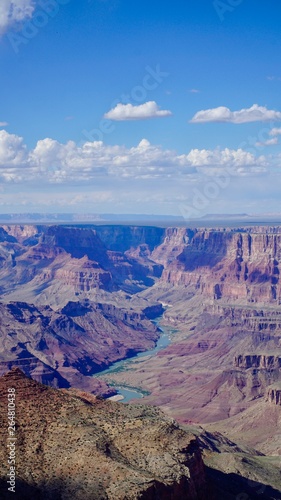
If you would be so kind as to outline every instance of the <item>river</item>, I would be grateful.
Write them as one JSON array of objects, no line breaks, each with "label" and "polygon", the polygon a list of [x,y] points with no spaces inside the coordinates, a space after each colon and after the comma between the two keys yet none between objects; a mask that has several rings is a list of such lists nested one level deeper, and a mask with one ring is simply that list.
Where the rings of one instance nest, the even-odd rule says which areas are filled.
[{"label": "river", "polygon": [[[102,371],[95,375],[95,377],[99,377],[104,375],[108,375],[129,369],[133,361],[140,358],[154,356],[158,353],[157,352],[167,347],[171,342],[171,336],[175,333],[175,329],[169,326],[159,326],[159,323],[162,318],[158,318],[160,319],[153,321],[159,328],[161,332],[160,336],[154,348],[147,351],[141,352],[132,357],[113,363],[109,368]],[[139,399],[143,397],[149,393],[138,388],[127,386],[119,386],[113,383],[107,382],[109,386],[114,386],[117,392],[117,396],[112,396],[114,397],[108,399],[119,400],[123,403],[127,403],[133,399]]]}]

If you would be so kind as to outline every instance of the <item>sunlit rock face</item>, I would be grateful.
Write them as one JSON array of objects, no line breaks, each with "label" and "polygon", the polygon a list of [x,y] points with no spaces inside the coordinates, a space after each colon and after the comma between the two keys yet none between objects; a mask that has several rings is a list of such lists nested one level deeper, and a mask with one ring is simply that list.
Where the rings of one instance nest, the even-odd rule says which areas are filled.
[{"label": "sunlit rock face", "polygon": [[152,252],[153,257],[164,265],[162,281],[175,285],[193,286],[196,291],[209,298],[242,301],[246,303],[268,303],[277,304],[281,303],[279,272],[279,263],[281,255],[281,236],[279,228],[252,228],[240,230],[227,229],[223,230],[203,229],[193,230],[182,228],[167,229],[163,243]]}]

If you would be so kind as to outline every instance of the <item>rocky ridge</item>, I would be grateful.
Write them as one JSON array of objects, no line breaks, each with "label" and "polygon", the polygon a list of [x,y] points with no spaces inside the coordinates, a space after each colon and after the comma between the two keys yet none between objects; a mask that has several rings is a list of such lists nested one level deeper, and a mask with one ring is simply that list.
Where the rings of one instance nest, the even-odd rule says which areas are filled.
[{"label": "rocky ridge", "polygon": [[[135,499],[151,500],[156,498],[202,500],[206,498],[207,487],[204,467],[197,439],[194,435],[181,429],[174,421],[164,416],[160,410],[141,406],[126,406],[99,399],[80,391],[58,391],[26,378],[20,370],[14,369],[0,379],[0,430],[2,443],[6,442],[8,388],[15,388],[16,394],[16,493],[12,497],[22,500],[53,498],[55,500],[63,499],[106,500],[131,500]],[[0,449],[0,481],[1,499],[10,498],[7,489],[7,447],[3,445]]]}]

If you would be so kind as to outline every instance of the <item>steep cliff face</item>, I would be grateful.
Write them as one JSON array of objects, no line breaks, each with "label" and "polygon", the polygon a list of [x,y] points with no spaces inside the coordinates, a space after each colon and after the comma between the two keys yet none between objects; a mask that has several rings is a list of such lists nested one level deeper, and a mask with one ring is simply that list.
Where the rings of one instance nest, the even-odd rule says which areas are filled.
[{"label": "steep cliff face", "polygon": [[100,239],[95,230],[92,229],[60,226],[52,226],[44,228],[43,227],[41,240],[43,245],[50,247],[60,248],[64,250],[74,258],[81,259],[86,255],[89,259],[95,262],[99,262],[104,268],[109,262],[106,247]]},{"label": "steep cliff face", "polygon": [[267,393],[267,401],[276,405],[277,405],[281,406],[281,384],[278,385],[269,387]]},{"label": "steep cliff face", "polygon": [[[156,228],[125,228],[109,228],[112,233],[112,243],[107,245],[107,228],[104,229],[105,234],[100,230],[106,241],[102,241],[96,230],[92,228],[57,226],[5,226],[2,230],[3,236],[0,251],[0,281],[2,293],[9,294],[17,293],[10,298],[18,300],[21,294],[30,297],[30,301],[37,301],[43,289],[45,294],[50,301],[52,294],[58,296],[58,290],[62,289],[61,298],[62,302],[66,290],[68,300],[81,293],[86,293],[100,289],[110,291],[123,290],[129,293],[135,293],[153,285],[156,279],[161,275],[162,267],[149,259],[150,249],[161,239],[161,232]],[[131,245],[148,241],[145,244],[148,249],[147,255],[141,255],[141,250],[131,249]],[[121,251],[126,246],[128,253]]]},{"label": "steep cliff face", "polygon": [[278,307],[272,307],[266,303],[257,308],[254,304],[250,306],[241,302],[232,306],[225,304],[221,301],[218,300],[206,305],[205,310],[213,316],[223,317],[229,327],[235,327],[255,333],[255,337],[267,342],[271,338],[278,340],[281,338],[281,312]]},{"label": "steep cliff face", "polygon": [[99,236],[101,240],[106,246],[109,249],[114,251],[123,252],[146,244],[150,252],[151,251],[162,243],[163,238],[165,234],[165,229],[156,227],[144,226],[94,226],[96,232]]},{"label": "steep cliff face", "polygon": [[261,397],[265,397],[267,401],[272,401],[276,404],[281,404],[280,397],[281,392],[280,388],[274,386],[275,383],[280,383],[281,379],[281,355],[265,354],[254,354],[250,355],[245,354],[245,355],[236,356],[234,362],[235,366],[241,370],[243,375],[244,381],[242,392],[248,397],[244,388],[247,387],[250,394],[253,398]]},{"label": "steep cliff face", "polygon": [[[99,287],[110,290],[120,288],[133,293],[152,286],[156,280],[168,285],[182,285],[189,288],[192,293],[201,295],[211,301],[236,302],[278,305],[281,301],[281,291],[279,279],[279,263],[281,256],[281,232],[275,228],[221,229],[203,229],[109,226],[84,228],[57,226],[44,227],[6,226],[2,228],[2,250],[3,254],[1,275],[5,277],[9,271],[9,277],[17,283],[31,281],[40,274],[40,279],[44,278],[44,272],[50,273],[50,269],[54,268],[52,277],[62,281],[66,285],[74,285],[78,291],[88,291]],[[28,262],[29,270],[25,269]]]},{"label": "steep cliff face", "polygon": [[246,369],[251,368],[274,369],[278,369],[281,368],[281,356],[269,355],[255,354],[253,355],[240,355],[235,358],[235,364],[238,368],[242,368]]},{"label": "steep cliff face", "polygon": [[114,287],[112,278],[112,274],[108,271],[103,269],[98,262],[90,261],[87,256],[82,257],[84,258],[78,259],[73,258],[60,269],[56,270],[53,275],[54,279],[58,279],[61,283],[72,288],[77,292],[88,292],[95,289],[104,289],[108,290]]},{"label": "steep cliff face", "polygon": [[21,243],[26,241],[27,242],[33,238],[38,234],[38,230],[36,226],[32,225],[3,225],[3,230],[15,239],[13,240]]},{"label": "steep cliff face", "polygon": [[258,231],[254,228],[240,230],[212,230],[176,228],[167,230],[163,243],[152,252],[153,258],[163,264],[165,268],[162,275],[162,281],[174,285],[182,285],[192,287],[196,292],[214,300],[243,301],[247,303],[265,303],[280,304],[281,298],[279,275],[279,263],[281,256],[281,232],[272,232],[271,228],[264,228]]},{"label": "steep cliff face", "polygon": [[[160,410],[141,406],[123,405],[98,399],[83,392],[59,391],[47,387],[27,378],[19,370],[13,370],[0,379],[0,426],[1,444],[7,441],[7,402],[8,388],[15,388],[16,416],[16,464],[17,477],[15,498],[23,500],[49,499],[124,500],[167,498],[174,500],[186,498],[193,500],[202,500],[206,498],[207,492],[205,472],[197,438],[193,435],[183,430],[173,421],[164,416]],[[10,498],[7,494],[7,472],[8,446],[0,446],[0,483],[1,499]],[[208,494],[212,499],[210,490]]]}]

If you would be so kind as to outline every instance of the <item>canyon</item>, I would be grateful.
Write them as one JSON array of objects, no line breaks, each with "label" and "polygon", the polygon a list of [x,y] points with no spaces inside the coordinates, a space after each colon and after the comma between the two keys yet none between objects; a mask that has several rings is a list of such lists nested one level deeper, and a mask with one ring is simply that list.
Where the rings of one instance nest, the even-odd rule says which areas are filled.
[{"label": "canyon", "polygon": [[[78,390],[105,397],[116,395],[116,386],[140,388],[147,395],[140,401],[145,405],[158,407],[182,426],[191,426],[193,434],[220,432],[220,440],[227,440],[247,449],[253,462],[247,473],[250,478],[253,471],[257,482],[281,491],[281,481],[277,474],[266,483],[269,467],[278,468],[281,452],[280,426],[281,422],[281,287],[280,278],[281,244],[281,227],[262,226],[205,228],[102,225],[3,225],[0,229],[0,302],[1,315],[0,330],[0,375],[16,367],[36,381],[61,390]],[[134,357],[136,353],[152,349],[161,333],[155,322],[156,317],[159,324],[172,326],[174,331],[169,345],[152,356]],[[216,474],[235,473],[239,460],[222,461],[219,456],[209,458],[205,449],[205,464],[215,466]],[[116,372],[102,375],[102,371],[114,362],[126,358],[129,362]],[[252,489],[249,498],[255,498]]]}]

